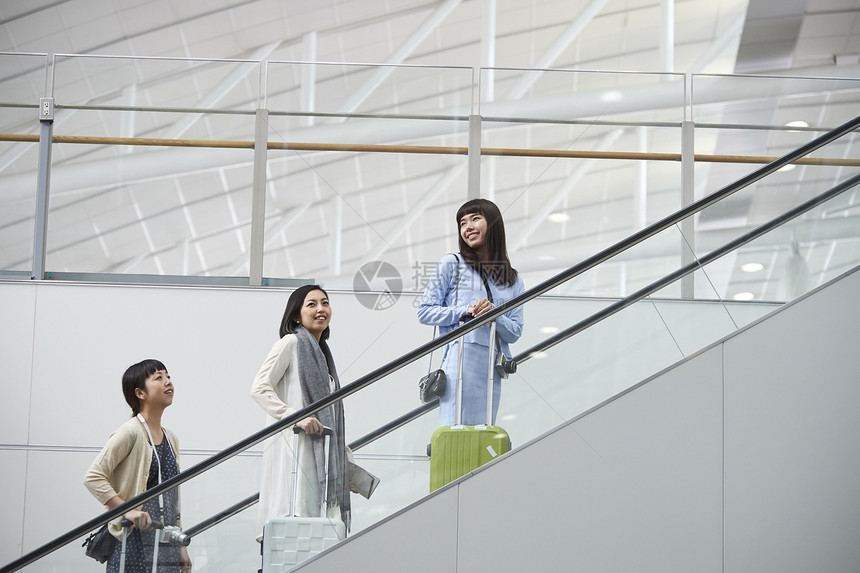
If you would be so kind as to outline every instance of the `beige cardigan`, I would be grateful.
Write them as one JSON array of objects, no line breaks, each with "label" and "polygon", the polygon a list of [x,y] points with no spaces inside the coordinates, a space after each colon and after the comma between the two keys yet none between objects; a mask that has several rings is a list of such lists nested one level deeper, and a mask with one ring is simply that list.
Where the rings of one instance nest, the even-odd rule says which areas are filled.
[{"label": "beige cardigan", "polygon": [[[110,435],[106,444],[92,463],[84,478],[84,484],[93,496],[104,505],[116,495],[126,501],[144,492],[152,459],[152,450],[145,431],[137,418],[131,418]],[[110,522],[109,530],[117,539],[121,538],[121,515]],[[165,434],[178,461],[178,441],[175,435],[165,428]],[[177,495],[177,516],[179,516],[179,499]]]}]

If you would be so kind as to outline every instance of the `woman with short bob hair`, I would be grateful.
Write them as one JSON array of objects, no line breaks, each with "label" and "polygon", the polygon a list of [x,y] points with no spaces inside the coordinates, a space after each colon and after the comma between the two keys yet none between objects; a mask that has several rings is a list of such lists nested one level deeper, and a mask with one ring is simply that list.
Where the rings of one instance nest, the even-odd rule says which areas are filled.
[{"label": "woman with short bob hair", "polygon": [[[279,328],[279,339],[272,347],[252,383],[251,396],[266,413],[267,426],[323,398],[340,388],[336,367],[328,345],[332,312],[327,292],[318,285],[305,285],[295,290],[289,298]],[[270,518],[291,515],[290,496],[292,460],[294,454],[298,456],[300,471],[297,482],[296,505],[294,515],[302,517],[318,517],[320,512],[320,500],[325,490],[324,474],[325,460],[322,433],[323,425],[334,430],[330,440],[327,509],[327,517],[342,520],[348,532],[350,521],[350,477],[346,450],[343,405],[340,401],[297,422],[304,434],[299,436],[298,452],[292,452],[294,436],[291,427],[265,441],[263,457],[263,474],[260,492],[257,537],[261,541],[264,526]]]},{"label": "woman with short bob hair", "polygon": [[[429,281],[417,312],[421,324],[438,326],[440,335],[445,334],[457,326],[464,315],[478,317],[525,291],[524,285],[516,270],[512,267],[507,254],[504,222],[500,211],[494,203],[486,199],[476,199],[465,202],[458,210],[455,219],[458,231],[459,253],[445,255],[438,264],[434,275]],[[486,420],[488,366],[489,356],[489,328],[482,327],[465,335],[464,350],[462,416],[461,423],[465,425],[494,424],[499,406],[501,391],[501,379],[498,373],[494,373],[492,420]],[[442,367],[449,382],[440,398],[439,426],[453,426],[456,420],[457,362],[459,351],[459,340],[445,346]],[[497,357],[501,352],[509,359],[511,355],[509,346],[521,337],[523,326],[523,311],[521,305],[496,318],[497,337],[494,351]]]},{"label": "woman with short bob hair", "polygon": [[[112,509],[179,473],[178,455],[179,447],[175,434],[160,425],[165,408],[172,404],[175,388],[165,365],[159,360],[147,359],[128,367],[122,378],[122,389],[125,399],[132,411],[132,417],[109,436],[107,443],[94,460],[86,474],[84,483],[93,496],[108,509]],[[132,573],[151,572],[156,534],[152,526],[155,520],[166,526],[181,527],[179,491],[174,488],[113,520],[109,525],[109,532],[119,540],[122,535],[121,521],[124,517],[133,523],[133,531],[128,535],[126,546],[125,571]],[[192,569],[187,547],[160,543],[158,549],[158,573],[187,573]],[[107,564],[106,573],[119,572],[121,544],[117,542]]]}]

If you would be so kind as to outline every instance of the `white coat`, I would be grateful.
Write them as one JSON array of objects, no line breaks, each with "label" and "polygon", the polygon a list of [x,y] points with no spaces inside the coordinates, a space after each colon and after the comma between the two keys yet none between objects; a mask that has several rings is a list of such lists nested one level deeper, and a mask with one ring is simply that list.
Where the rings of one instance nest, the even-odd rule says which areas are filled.
[{"label": "white coat", "polygon": [[[298,369],[297,336],[288,334],[274,344],[257,374],[251,387],[251,397],[265,410],[267,426],[295,412],[304,407]],[[294,435],[291,426],[264,442],[263,463],[258,516],[258,540],[261,539],[263,527],[269,518],[290,515],[290,491],[293,454]],[[317,474],[310,440],[304,435],[299,436],[299,460],[296,515],[306,517],[318,517],[320,505],[317,494]],[[326,515],[331,518],[340,518],[340,508],[330,506]]]}]

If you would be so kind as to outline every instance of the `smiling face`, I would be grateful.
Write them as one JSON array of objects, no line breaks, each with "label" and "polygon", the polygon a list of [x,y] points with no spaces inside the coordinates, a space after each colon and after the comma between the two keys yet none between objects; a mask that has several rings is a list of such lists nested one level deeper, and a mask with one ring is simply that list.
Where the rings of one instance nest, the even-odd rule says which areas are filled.
[{"label": "smiling face", "polygon": [[138,388],[135,393],[141,404],[141,410],[144,410],[144,405],[149,408],[158,408],[162,409],[172,404],[174,393],[174,387],[171,378],[166,370],[157,370],[146,378],[143,389]]},{"label": "smiling face", "polygon": [[470,213],[463,216],[459,222],[459,229],[460,235],[467,246],[481,254],[484,250],[487,233],[487,222],[485,217],[479,213]]},{"label": "smiling face", "polygon": [[297,318],[298,322],[313,335],[319,341],[323,331],[328,327],[331,319],[332,311],[326,294],[320,290],[313,290],[307,293]]}]

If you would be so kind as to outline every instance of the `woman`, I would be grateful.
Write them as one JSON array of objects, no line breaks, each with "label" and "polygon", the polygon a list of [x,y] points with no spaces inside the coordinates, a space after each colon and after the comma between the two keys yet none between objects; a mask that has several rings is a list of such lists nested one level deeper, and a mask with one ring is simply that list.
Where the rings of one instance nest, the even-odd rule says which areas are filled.
[{"label": "woman", "polygon": [[[289,297],[279,330],[280,338],[273,346],[256,376],[251,388],[251,396],[266,412],[269,425],[325,397],[340,387],[335,365],[328,345],[332,312],[327,293],[318,285],[307,285],[299,288]],[[327,518],[342,519],[348,532],[350,521],[350,489],[347,456],[344,438],[344,420],[342,403],[338,402],[295,423],[305,432],[299,438],[298,455],[300,471],[298,477],[295,515],[305,517],[319,517],[321,496],[324,489],[324,443],[321,437],[323,426],[333,428],[330,444]],[[294,433],[286,429],[266,442],[263,459],[263,474],[259,505],[258,540],[262,539],[262,529],[269,518],[290,515],[290,489]]]},{"label": "woman", "polygon": [[[450,254],[443,257],[427,287],[418,309],[418,319],[423,324],[438,326],[441,335],[456,327],[463,315],[478,317],[525,291],[523,283],[507,257],[504,223],[498,207],[491,201],[484,199],[474,199],[462,205],[455,216],[459,231],[459,254]],[[499,406],[501,383],[498,373],[494,374],[492,421],[486,421],[489,348],[489,328],[483,327],[465,334],[463,376],[462,425],[494,424]],[[456,424],[457,360],[460,341],[455,341],[445,347],[442,366],[449,382],[440,401],[439,426],[448,426]],[[497,332],[496,353],[500,352],[511,358],[509,344],[517,341],[522,334],[523,322],[523,309],[518,307],[496,318]]]},{"label": "woman", "polygon": [[[158,360],[148,359],[127,368],[122,379],[123,394],[132,411],[132,417],[113,433],[86,473],[84,483],[95,498],[109,509],[113,509],[133,497],[178,474],[178,441],[174,434],[161,426],[163,411],[173,403],[174,387],[165,365]],[[127,539],[126,549],[125,572],[132,573],[151,572],[157,530],[152,527],[154,519],[168,526],[181,526],[178,489],[174,488],[111,521],[108,530],[119,540],[122,536],[121,519],[125,518],[133,522],[133,528]],[[158,554],[158,573],[186,573],[191,571],[191,562],[186,547],[160,543]],[[107,573],[119,572],[121,544],[117,543],[107,565]]]}]

